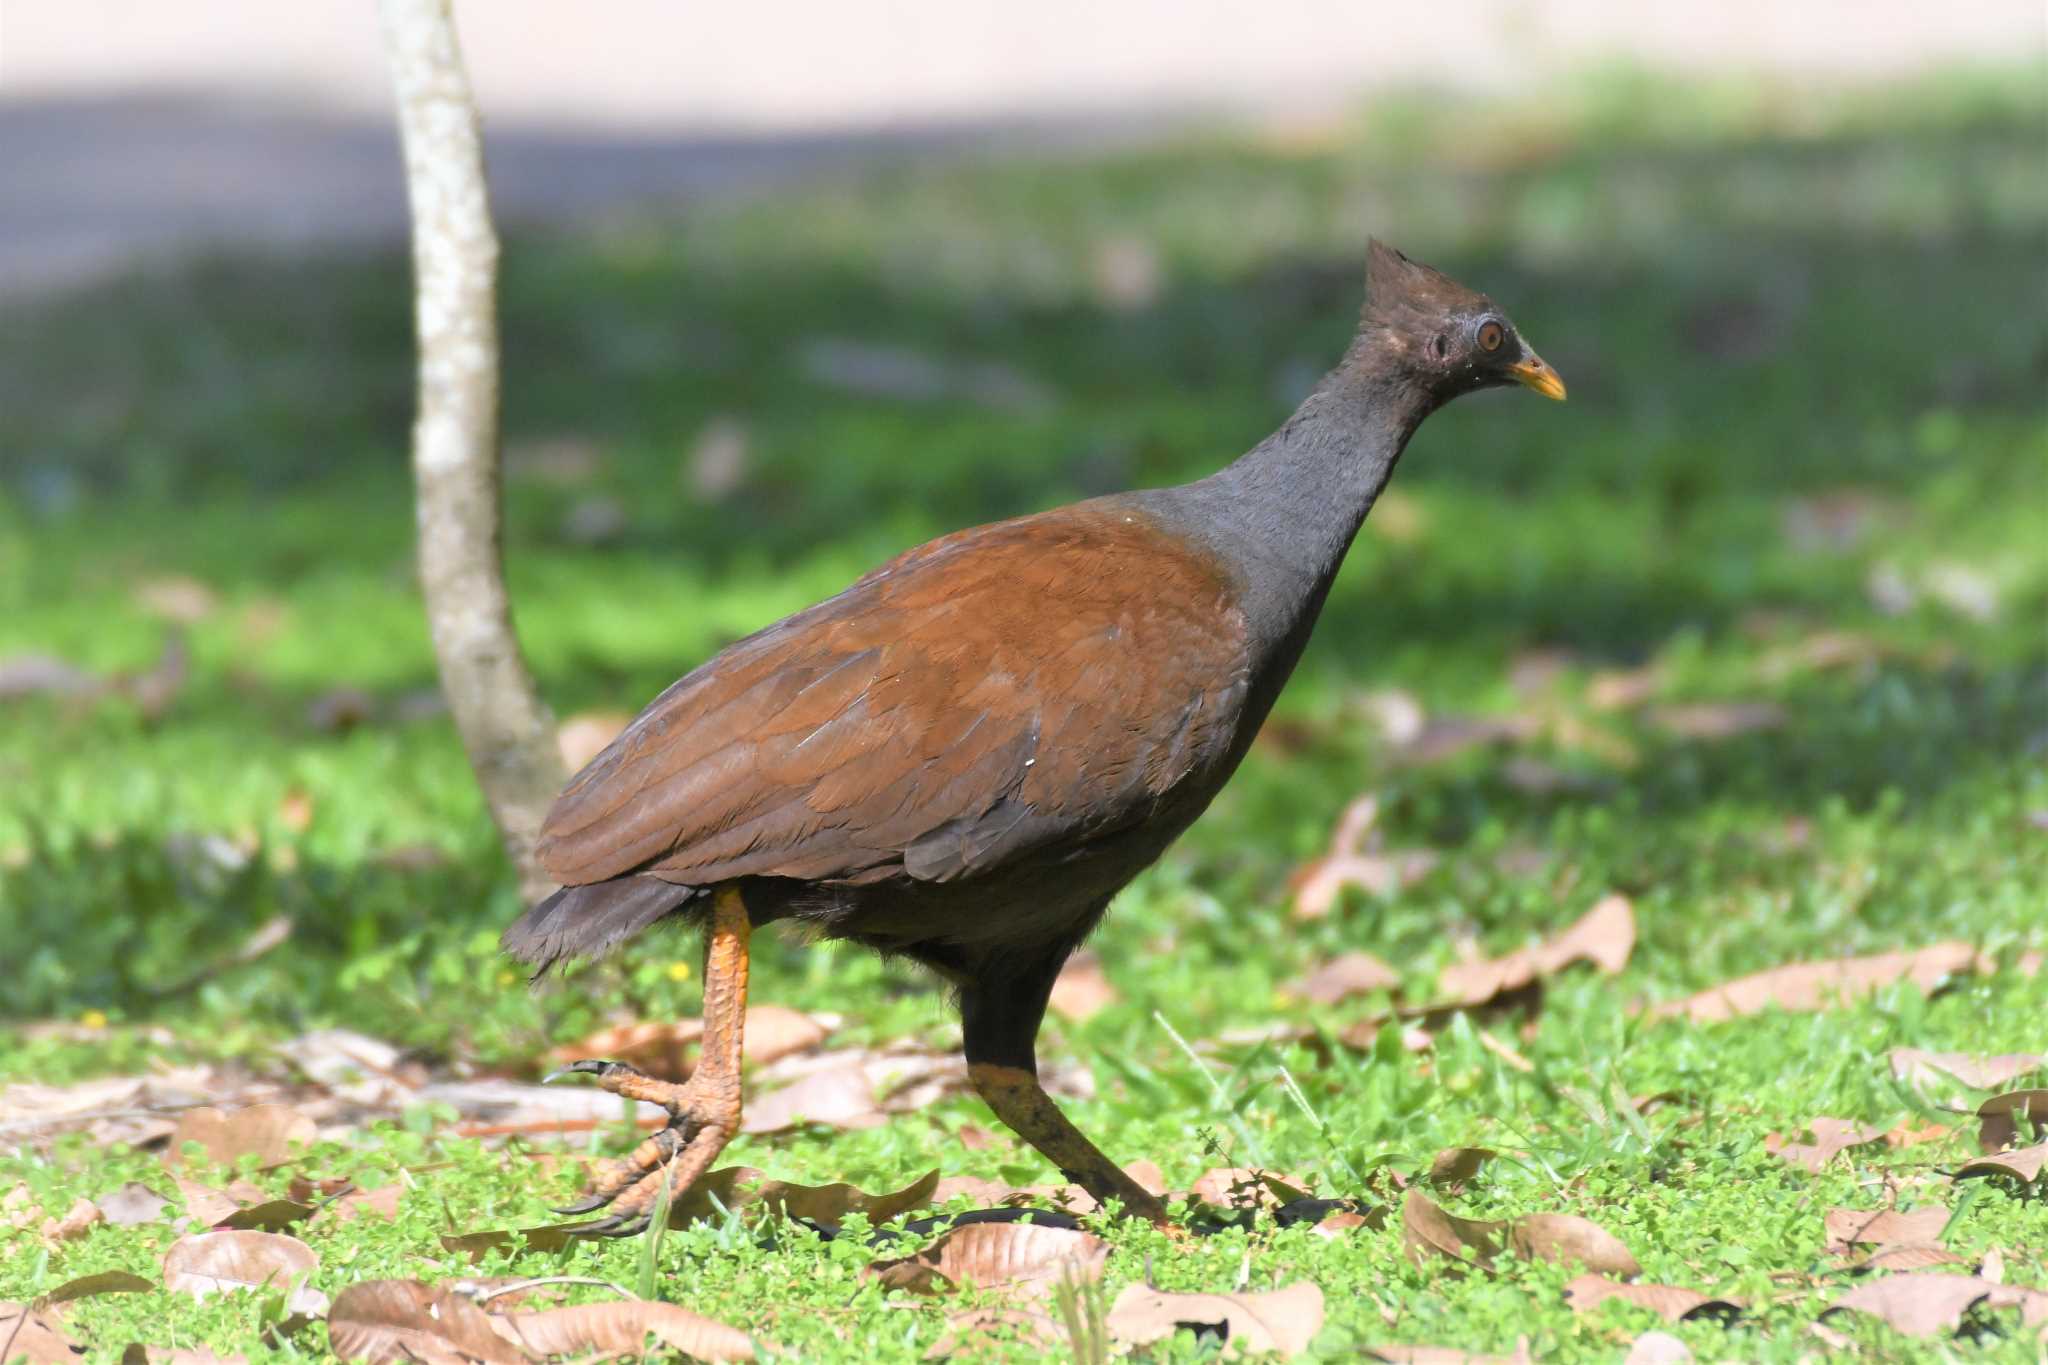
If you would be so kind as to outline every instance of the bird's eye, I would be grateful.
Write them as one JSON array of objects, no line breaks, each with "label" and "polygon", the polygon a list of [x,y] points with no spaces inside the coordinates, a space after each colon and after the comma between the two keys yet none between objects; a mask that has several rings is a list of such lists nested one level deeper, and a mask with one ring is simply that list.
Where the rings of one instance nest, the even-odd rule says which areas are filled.
[{"label": "bird's eye", "polygon": [[1487,321],[1479,330],[1477,337],[1478,345],[1483,351],[1492,352],[1499,349],[1505,338],[1505,330],[1499,322]]}]

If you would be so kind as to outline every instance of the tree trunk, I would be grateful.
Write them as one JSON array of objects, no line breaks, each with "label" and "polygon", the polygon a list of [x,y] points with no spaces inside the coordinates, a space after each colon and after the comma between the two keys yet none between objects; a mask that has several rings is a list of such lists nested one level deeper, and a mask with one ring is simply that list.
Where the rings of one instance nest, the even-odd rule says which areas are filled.
[{"label": "tree trunk", "polygon": [[499,353],[494,299],[498,245],[489,214],[477,116],[457,43],[449,0],[380,0],[383,32],[394,83],[412,220],[419,396],[412,455],[416,480],[419,576],[444,693],[486,800],[530,900],[549,886],[532,856],[542,818],[566,776],[555,741],[555,726],[520,653],[502,570],[500,469],[498,441]]}]

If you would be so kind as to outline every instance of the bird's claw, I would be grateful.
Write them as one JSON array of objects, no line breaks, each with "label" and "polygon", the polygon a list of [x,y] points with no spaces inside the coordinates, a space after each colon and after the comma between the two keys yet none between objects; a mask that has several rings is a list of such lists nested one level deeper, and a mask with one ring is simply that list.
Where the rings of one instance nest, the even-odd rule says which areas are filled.
[{"label": "bird's claw", "polygon": [[630,1064],[600,1059],[582,1059],[556,1069],[542,1078],[542,1084],[551,1083],[565,1076],[576,1074],[587,1074],[599,1077],[600,1082],[617,1080],[627,1076],[644,1077],[645,1073]]}]

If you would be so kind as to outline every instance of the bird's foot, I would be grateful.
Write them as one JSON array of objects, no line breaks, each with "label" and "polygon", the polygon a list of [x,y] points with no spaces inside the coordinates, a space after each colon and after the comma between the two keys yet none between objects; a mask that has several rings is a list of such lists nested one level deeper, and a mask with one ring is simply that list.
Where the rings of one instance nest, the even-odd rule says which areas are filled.
[{"label": "bird's foot", "polygon": [[577,1230],[578,1235],[620,1237],[635,1235],[648,1227],[665,1195],[670,1202],[680,1197],[709,1166],[737,1130],[739,1115],[738,1084],[722,1085],[701,1072],[689,1083],[661,1081],[623,1063],[588,1060],[575,1062],[550,1075],[583,1074],[593,1075],[601,1088],[621,1096],[660,1105],[669,1113],[669,1122],[624,1157],[602,1161],[594,1167],[588,1191],[582,1198],[555,1211],[572,1217],[606,1211],[606,1215]]}]

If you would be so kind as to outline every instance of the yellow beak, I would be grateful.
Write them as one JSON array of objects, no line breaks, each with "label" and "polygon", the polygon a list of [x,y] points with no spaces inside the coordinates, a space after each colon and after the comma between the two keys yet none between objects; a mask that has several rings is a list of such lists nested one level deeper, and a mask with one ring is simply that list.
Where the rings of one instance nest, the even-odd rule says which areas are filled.
[{"label": "yellow beak", "polygon": [[1525,359],[1509,367],[1508,372],[1521,384],[1550,399],[1562,401],[1566,398],[1566,386],[1556,371],[1531,351]]}]

